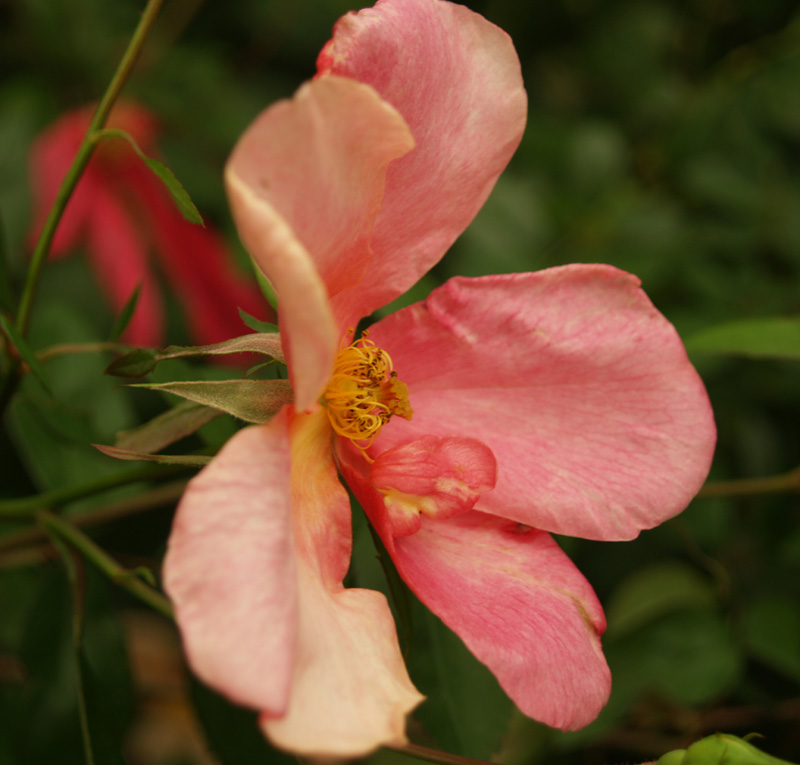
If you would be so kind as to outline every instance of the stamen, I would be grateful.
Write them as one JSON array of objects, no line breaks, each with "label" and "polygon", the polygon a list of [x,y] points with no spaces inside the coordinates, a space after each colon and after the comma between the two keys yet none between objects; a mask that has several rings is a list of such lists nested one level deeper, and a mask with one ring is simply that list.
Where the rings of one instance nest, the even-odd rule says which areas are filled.
[{"label": "stamen", "polygon": [[407,385],[398,379],[389,354],[368,338],[368,333],[364,332],[361,338],[340,350],[335,362],[333,374],[323,397],[323,403],[327,410],[332,427],[337,434],[350,439],[364,453],[385,424],[395,415],[411,420],[413,411],[410,405]]}]

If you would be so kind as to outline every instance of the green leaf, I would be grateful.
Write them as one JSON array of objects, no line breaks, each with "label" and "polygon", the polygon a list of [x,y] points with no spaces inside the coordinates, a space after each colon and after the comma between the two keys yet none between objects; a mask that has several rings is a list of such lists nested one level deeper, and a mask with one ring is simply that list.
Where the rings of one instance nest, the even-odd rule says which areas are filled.
[{"label": "green leaf", "polygon": [[285,360],[279,335],[273,332],[248,334],[212,345],[183,347],[177,346],[169,346],[157,354],[157,361],[195,356],[222,355],[241,353],[257,353],[268,356],[283,363]]},{"label": "green leaf", "polygon": [[120,432],[117,436],[114,446],[119,449],[143,453],[153,453],[196,432],[196,430],[221,414],[218,410],[189,401],[183,401],[137,428]]},{"label": "green leaf", "polygon": [[488,759],[499,749],[514,707],[489,670],[473,656],[460,639],[423,605],[414,600],[414,618],[415,630],[413,648],[408,662],[412,680],[427,698],[415,713],[434,737],[438,746],[446,751],[473,758]]},{"label": "green leaf", "polygon": [[203,727],[210,749],[217,759],[224,765],[297,765],[297,758],[279,751],[271,747],[261,732],[258,723],[258,716],[256,712],[235,706],[192,677],[190,688],[190,694],[197,716]]},{"label": "green leaf", "polygon": [[163,391],[215,408],[251,423],[262,423],[270,420],[285,404],[293,402],[293,394],[289,380],[224,380],[216,381],[171,382],[159,384],[139,384],[130,386]]},{"label": "green leaf", "polygon": [[13,313],[15,309],[13,294],[10,262],[7,243],[5,227],[2,214],[0,212],[0,309]]},{"label": "green leaf", "polygon": [[211,461],[211,457],[204,455],[171,455],[159,454],[122,449],[111,446],[99,444],[93,444],[94,447],[104,454],[115,459],[134,461],[146,461],[169,465],[181,465],[202,467]]},{"label": "green leaf", "polygon": [[139,377],[146,375],[153,371],[160,361],[193,357],[225,355],[241,353],[259,353],[283,363],[285,362],[279,335],[274,333],[252,333],[215,344],[200,346],[170,346],[161,351],[150,349],[140,348],[123,355],[109,365],[105,373],[116,376]]},{"label": "green leaf", "polygon": [[[73,649],[73,631],[70,589],[62,567],[51,565],[43,571],[41,587],[20,646],[20,656],[28,674],[28,678],[13,714],[16,724],[15,736],[20,762],[85,765],[77,699],[77,670]],[[96,761],[105,765],[123,765],[122,744],[133,717],[133,691],[124,636],[111,606],[108,582],[89,565],[81,572],[84,579],[84,613],[80,657],[87,713]]]},{"label": "green leaf", "polygon": [[163,163],[144,154],[133,137],[125,131],[118,129],[104,129],[94,135],[95,141],[119,138],[126,140],[136,153],[155,175],[160,179],[171,195],[180,212],[187,221],[199,225],[204,225],[202,217],[184,188],[172,171]]},{"label": "green leaf", "polygon": [[30,348],[25,340],[11,321],[5,315],[0,315],[0,326],[21,357],[29,367],[31,372],[47,393],[52,397],[52,391],[45,379],[44,370],[37,357]]},{"label": "green leaf", "polygon": [[696,569],[682,562],[671,561],[654,565],[636,572],[623,581],[615,591],[607,607],[608,636],[618,636],[638,628],[671,611],[689,608],[706,608],[715,602],[714,588]]},{"label": "green leaf", "polygon": [[762,318],[732,321],[709,328],[689,337],[685,342],[688,353],[707,353],[733,355],[741,355],[755,358],[800,359],[800,318]]},{"label": "green leaf", "polygon": [[761,751],[745,740],[729,734],[716,733],[692,744],[687,750],[677,750],[664,755],[657,761],[657,765],[793,765],[787,761],[773,757]]},{"label": "green leaf", "polygon": [[141,289],[141,284],[138,284],[125,304],[113,325],[109,337],[110,342],[116,342],[121,336],[129,324],[137,305]]},{"label": "green leaf", "polygon": [[795,600],[789,597],[776,595],[756,601],[746,609],[742,622],[742,629],[745,641],[753,655],[774,669],[800,683],[800,614]]},{"label": "green leaf", "polygon": [[277,314],[278,310],[278,298],[273,286],[267,277],[263,273],[255,262],[253,262],[253,268],[256,276],[257,282],[262,292],[269,304]]},{"label": "green leaf", "polygon": [[259,333],[276,333],[280,331],[278,325],[259,320],[240,308],[238,310],[240,317],[247,327]]}]

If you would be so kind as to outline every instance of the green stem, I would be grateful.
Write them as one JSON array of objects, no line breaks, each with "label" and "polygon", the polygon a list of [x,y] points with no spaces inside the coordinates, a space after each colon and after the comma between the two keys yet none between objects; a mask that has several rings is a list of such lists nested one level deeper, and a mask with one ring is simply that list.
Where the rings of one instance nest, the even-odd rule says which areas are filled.
[{"label": "green stem", "polygon": [[16,499],[0,501],[0,519],[29,516],[40,510],[56,508],[73,501],[98,494],[108,490],[138,482],[187,472],[193,469],[182,465],[168,466],[164,465],[154,466],[147,465],[121,473],[115,473],[84,484],[47,491],[40,494]]},{"label": "green stem", "polygon": [[[69,521],[78,527],[87,527],[115,520],[176,503],[186,489],[186,480],[181,480],[161,485],[132,497],[128,497],[102,506],[77,511],[69,515]],[[38,526],[28,526],[0,535],[0,553],[18,548],[27,548],[18,551],[21,556],[20,560],[35,563],[41,560],[40,549],[31,550],[28,546],[38,544],[46,534]],[[10,558],[7,552],[3,557],[0,566],[6,565]]]},{"label": "green stem", "polygon": [[[16,317],[16,326],[21,335],[26,336],[36,289],[57,228],[69,200],[95,148],[95,133],[103,128],[114,104],[130,74],[138,58],[147,37],[163,4],[163,0],[149,0],[120,63],[96,109],[88,130],[62,183],[34,249]],[[20,360],[16,358],[0,389],[0,417],[11,399],[20,380]]]},{"label": "green stem", "polygon": [[424,760],[442,765],[491,765],[486,761],[455,755],[410,743],[403,745],[385,745],[385,748],[419,759]]},{"label": "green stem", "polygon": [[164,0],[149,0],[144,12],[119,65],[95,112],[86,135],[60,188],[33,252],[30,266],[17,315],[16,326],[22,335],[26,333],[35,291],[56,230],[67,204],[95,148],[95,133],[103,128],[113,106],[132,70]]},{"label": "green stem", "polygon": [[51,541],[61,556],[65,566],[73,597],[72,631],[73,657],[75,662],[78,706],[81,731],[86,765],[94,765],[95,761],[91,739],[85,693],[83,665],[81,654],[82,646],[84,609],[82,567],[80,571],[73,554],[57,534],[51,533]]},{"label": "green stem", "polygon": [[72,524],[47,510],[42,510],[36,516],[47,531],[58,536],[72,546],[90,561],[114,583],[170,619],[174,618],[171,606],[166,597],[136,577],[136,575],[122,567],[98,546],[86,535]]},{"label": "green stem", "polygon": [[800,491],[800,466],[784,474],[759,478],[712,482],[705,485],[698,493],[698,497],[719,497],[752,496],[765,494],[782,493]]}]

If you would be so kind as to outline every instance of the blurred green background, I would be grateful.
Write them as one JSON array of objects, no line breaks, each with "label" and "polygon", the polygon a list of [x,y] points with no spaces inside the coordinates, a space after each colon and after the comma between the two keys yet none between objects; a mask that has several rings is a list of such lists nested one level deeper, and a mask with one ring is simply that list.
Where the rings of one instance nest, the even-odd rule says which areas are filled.
[{"label": "blurred green background", "polygon": [[[527,271],[572,262],[606,262],[637,274],[657,307],[676,325],[708,387],[720,429],[712,481],[779,475],[800,465],[800,330],[764,355],[770,333],[751,322],[750,354],[722,351],[731,334],[702,342],[703,332],[721,323],[800,314],[800,9],[792,0],[478,0],[465,3],[509,32],[519,52],[530,100],[528,127],[521,147],[478,218],[441,263],[403,301],[417,300],[451,275]],[[593,585],[606,608],[610,625],[604,643],[615,681],[611,702],[596,723],[581,732],[562,735],[518,715],[490,676],[437,620],[413,604],[411,677],[429,698],[408,726],[413,741],[455,753],[513,764],[583,765],[648,760],[715,731],[764,734],[759,746],[776,756],[800,761],[800,506],[796,481],[794,492],[700,497],[678,518],[628,544],[560,540]],[[313,75],[315,58],[339,15],[359,4],[349,0],[168,0],[125,95],[149,107],[163,122],[160,150],[204,215],[238,247],[221,185],[222,166],[237,137],[259,111]],[[184,678],[173,628],[85,565],[80,573],[85,580],[84,685],[99,762],[172,765],[218,762],[258,764],[285,760],[260,740],[252,718]],[[144,7],[138,0],[0,0],[0,207],[12,278],[19,287],[28,261],[31,208],[28,151],[34,136],[63,112],[99,98]],[[0,522],[0,764],[82,763],[68,580],[57,555],[21,522]],[[167,406],[156,395],[123,389],[101,374],[109,357],[74,356],[47,365],[54,400],[28,379],[6,419],[0,445],[3,498],[81,483],[122,466],[90,449]],[[30,334],[32,347],[104,339],[114,318],[94,305],[100,292],[81,257],[48,265]],[[141,512],[121,509],[114,520],[91,527],[93,537],[126,566],[147,565],[157,572],[175,500],[167,492]],[[353,583],[385,588],[364,523],[357,517]],[[68,512],[125,505],[162,482],[155,480],[68,506]],[[220,421],[202,431],[200,438],[217,445],[232,427]],[[186,341],[179,314],[172,312],[169,341]],[[167,376],[220,375],[176,365]],[[375,762],[410,760],[384,751]]]}]

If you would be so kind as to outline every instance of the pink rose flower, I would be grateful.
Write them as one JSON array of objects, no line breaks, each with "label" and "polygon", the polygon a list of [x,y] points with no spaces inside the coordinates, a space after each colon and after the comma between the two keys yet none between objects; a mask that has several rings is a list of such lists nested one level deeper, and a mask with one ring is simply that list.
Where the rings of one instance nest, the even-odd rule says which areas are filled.
[{"label": "pink rose flower", "polygon": [[525,715],[570,730],[591,722],[607,700],[611,677],[600,646],[605,619],[593,590],[547,532],[604,540],[626,540],[680,512],[705,481],[716,434],[707,395],[673,328],[652,306],[634,277],[605,265],[574,265],[533,273],[450,280],[425,300],[379,321],[359,340],[351,335],[358,320],[403,292],[437,262],[478,211],[521,139],[527,110],[519,63],[509,36],[473,12],[443,0],[380,0],[374,8],[344,16],[320,56],[316,78],[257,118],[235,148],[225,176],[240,236],[278,293],[281,336],[296,399],[267,424],[242,429],[191,483],[178,509],[165,563],[165,586],[173,601],[190,664],[199,677],[234,701],[261,710],[260,727],[275,745],[305,755],[359,756],[382,744],[403,742],[405,717],[421,699],[406,673],[387,602],[378,592],[342,588],[351,550],[350,505],[341,476],[359,499],[408,585],[486,664]]},{"label": "pink rose flower", "polygon": [[[63,257],[83,247],[114,312],[119,312],[140,284],[141,288],[138,304],[123,338],[136,345],[161,346],[166,318],[157,278],[151,265],[151,256],[158,258],[158,264],[183,307],[192,341],[199,345],[216,343],[241,333],[243,325],[237,309],[265,314],[264,302],[254,281],[237,273],[221,236],[209,226],[203,228],[185,220],[159,179],[154,176],[125,140],[117,139],[100,142],[69,203],[52,242],[51,257]],[[68,112],[39,136],[32,149],[31,166],[35,203],[33,235],[38,236],[62,182],[89,127],[93,111],[91,107]],[[156,141],[159,133],[155,117],[143,107],[132,103],[119,103],[112,113],[108,127],[127,130],[147,156],[157,156]]]}]

